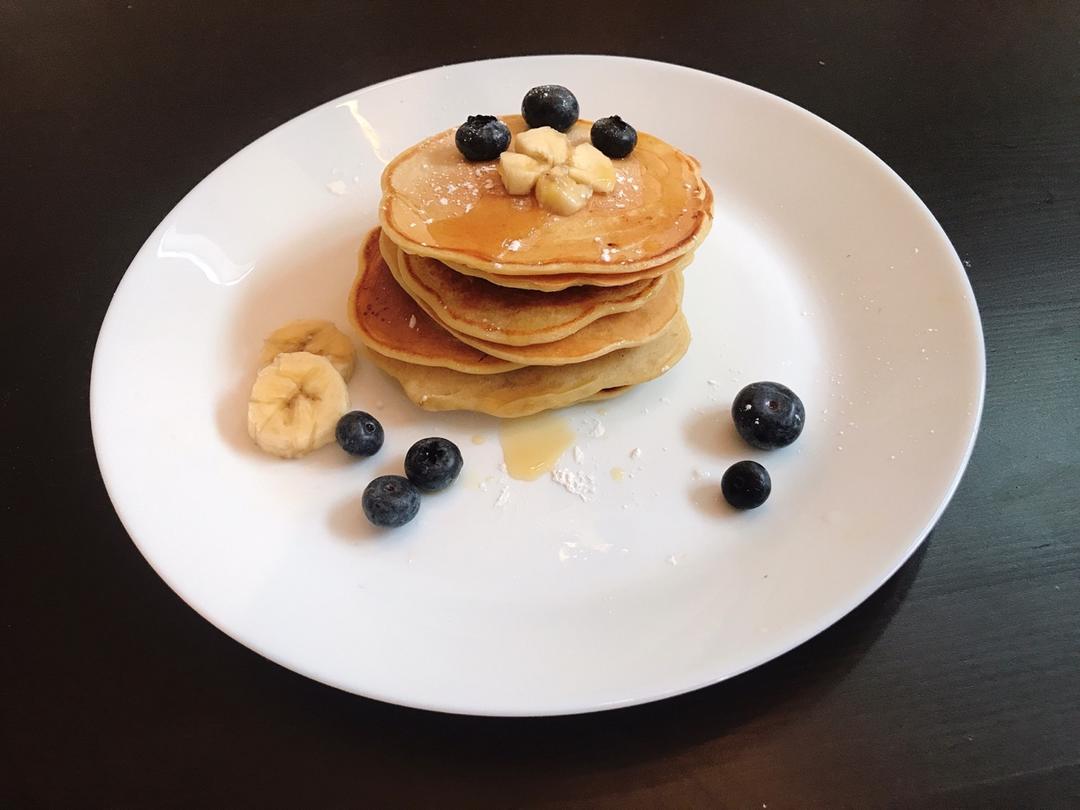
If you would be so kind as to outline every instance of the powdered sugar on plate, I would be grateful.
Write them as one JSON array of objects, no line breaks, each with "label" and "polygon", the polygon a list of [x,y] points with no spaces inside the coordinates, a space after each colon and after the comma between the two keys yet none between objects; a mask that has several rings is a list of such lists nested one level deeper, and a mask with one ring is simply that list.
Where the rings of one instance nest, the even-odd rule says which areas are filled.
[{"label": "powdered sugar on plate", "polygon": [[596,483],[594,475],[586,473],[574,471],[564,467],[552,469],[551,479],[572,494],[577,496],[584,502],[588,502],[594,499],[596,494]]}]

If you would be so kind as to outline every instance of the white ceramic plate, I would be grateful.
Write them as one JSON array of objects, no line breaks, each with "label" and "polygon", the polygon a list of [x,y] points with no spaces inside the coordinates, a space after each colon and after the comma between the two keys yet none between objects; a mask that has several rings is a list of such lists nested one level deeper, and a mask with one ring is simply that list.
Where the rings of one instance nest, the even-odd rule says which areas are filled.
[{"label": "white ceramic plate", "polygon": [[[557,56],[476,62],[404,76],[323,105],[262,137],[214,171],[165,218],[132,262],[111,304],[96,348],[90,396],[94,437],[102,474],[122,522],[151,565],[189,605],[238,641],[292,670],[343,689],[389,702],[467,714],[532,715],[583,712],[649,701],[714,683],[765,662],[819,633],[865,599],[909,557],[941,514],[969,457],[983,402],[984,357],[978,313],[961,264],[940,226],[905,183],[860,144],[812,114],[762,91],[686,68],[625,58]],[[687,275],[686,311],[695,337],[687,358],[664,377],[614,401],[569,409],[585,463],[568,453],[561,464],[596,475],[597,497],[587,504],[549,480],[517,483],[501,473],[496,420],[473,414],[427,414],[412,406],[378,370],[362,364],[350,387],[354,405],[377,413],[388,433],[380,455],[357,464],[332,446],[300,461],[282,462],[256,452],[245,433],[245,405],[262,337],[292,317],[326,317],[346,327],[345,300],[362,237],[376,222],[380,170],[398,151],[477,112],[514,112],[528,87],[564,83],[578,95],[585,118],[615,113],[699,157],[716,196],[716,225]],[[448,436],[463,448],[467,469],[452,490],[425,499],[418,519],[401,530],[380,535],[365,523],[358,497],[372,476],[399,471],[406,448],[427,434]],[[808,427],[796,445],[771,453],[756,452],[737,440],[727,411],[738,388],[761,378],[784,382],[803,396]],[[718,482],[727,465],[743,457],[761,460],[773,474],[773,497],[756,512],[736,513],[721,503]]]}]

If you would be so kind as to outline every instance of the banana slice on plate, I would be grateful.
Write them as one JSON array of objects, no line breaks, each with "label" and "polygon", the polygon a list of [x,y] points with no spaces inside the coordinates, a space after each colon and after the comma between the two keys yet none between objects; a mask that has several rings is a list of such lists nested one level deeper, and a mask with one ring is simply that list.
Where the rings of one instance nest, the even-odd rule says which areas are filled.
[{"label": "banana slice on plate", "polygon": [[248,407],[248,433],[262,450],[282,458],[300,457],[333,441],[338,420],[349,410],[349,395],[344,379],[327,357],[305,351],[278,354],[271,363],[260,370],[252,389]]},{"label": "banana slice on plate", "polygon": [[267,366],[281,353],[307,352],[326,357],[344,380],[348,381],[355,369],[355,350],[351,340],[332,323],[324,320],[304,319],[291,322],[273,332],[265,341],[259,361],[260,367]]}]

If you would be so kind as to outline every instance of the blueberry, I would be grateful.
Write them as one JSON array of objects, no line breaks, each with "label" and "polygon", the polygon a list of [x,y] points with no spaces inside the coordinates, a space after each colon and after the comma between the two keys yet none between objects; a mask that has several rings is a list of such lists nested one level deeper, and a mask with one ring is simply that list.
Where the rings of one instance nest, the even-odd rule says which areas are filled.
[{"label": "blueberry", "polygon": [[523,98],[521,112],[530,128],[549,126],[561,132],[567,131],[579,118],[579,105],[575,96],[565,87],[558,85],[543,85],[532,88]]},{"label": "blueberry", "polygon": [[405,477],[393,475],[385,475],[377,478],[370,482],[364,491],[362,498],[363,511],[370,522],[378,527],[397,527],[406,524],[417,515],[420,505],[420,491]]},{"label": "blueberry", "polygon": [[455,135],[456,146],[465,158],[470,161],[494,160],[510,146],[511,134],[507,125],[493,116],[487,115],[474,115],[467,118],[466,122],[459,126]]},{"label": "blueberry", "polygon": [[447,439],[436,437],[420,439],[411,447],[406,455],[404,465],[406,476],[419,489],[430,492],[444,489],[451,485],[462,469],[463,461],[459,448]]},{"label": "blueberry", "polygon": [[730,505],[737,509],[753,509],[763,504],[769,497],[771,490],[771,478],[766,469],[759,463],[749,460],[745,460],[736,463],[727,469],[721,480],[721,489],[724,497]]},{"label": "blueberry", "polygon": [[773,449],[787,446],[794,442],[802,432],[805,422],[805,409],[799,397],[787,387],[778,383],[763,381],[747,385],[737,394],[732,407],[732,416],[737,430],[744,440],[754,447],[761,449]]},{"label": "blueberry", "polygon": [[363,411],[352,411],[342,416],[337,423],[335,432],[336,440],[340,447],[351,455],[362,456],[372,456],[382,447],[384,440],[384,431],[381,425],[375,417]]},{"label": "blueberry", "polygon": [[592,145],[608,157],[613,158],[623,158],[630,154],[636,146],[637,140],[637,133],[634,127],[622,120],[620,116],[616,115],[596,120],[592,126],[590,133]]}]

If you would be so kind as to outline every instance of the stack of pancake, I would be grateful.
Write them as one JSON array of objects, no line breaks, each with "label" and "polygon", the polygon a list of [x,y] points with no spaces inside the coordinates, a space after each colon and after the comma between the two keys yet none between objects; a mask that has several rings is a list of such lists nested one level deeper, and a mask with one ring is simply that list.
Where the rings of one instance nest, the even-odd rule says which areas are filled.
[{"label": "stack of pancake", "polygon": [[[641,133],[633,153],[615,162],[616,186],[611,193],[594,195],[583,210],[564,217],[541,208],[534,196],[509,196],[502,184],[495,161],[467,162],[456,149],[451,129],[407,149],[384,169],[380,226],[366,239],[350,298],[350,316],[372,361],[401,384],[408,398],[427,410],[472,410],[503,417],[522,416],[587,400],[607,398],[664,373],[684,355],[691,336],[681,309],[683,272],[711,224],[712,193],[702,178],[697,161],[657,138]],[[580,121],[567,133],[572,144],[589,140],[589,123]],[[515,135],[527,127],[519,116],[502,117]]]}]

